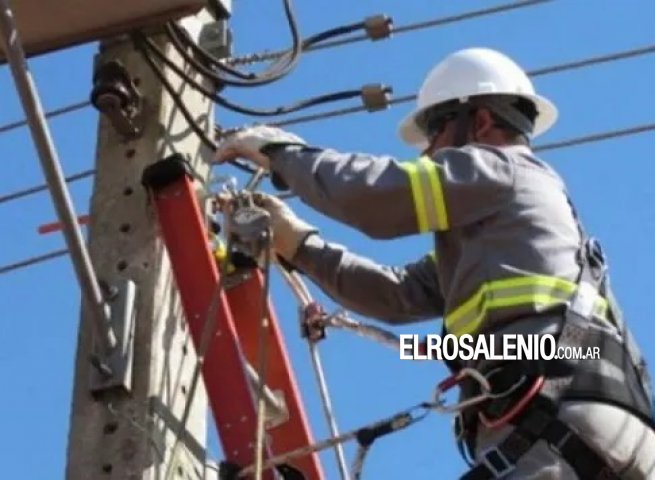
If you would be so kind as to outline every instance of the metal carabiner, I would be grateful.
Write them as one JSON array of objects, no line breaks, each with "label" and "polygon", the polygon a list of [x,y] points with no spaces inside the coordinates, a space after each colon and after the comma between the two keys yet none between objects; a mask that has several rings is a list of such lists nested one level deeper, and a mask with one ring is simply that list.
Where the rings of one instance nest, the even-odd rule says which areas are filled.
[{"label": "metal carabiner", "polygon": [[[490,384],[484,375],[475,369],[466,367],[455,374],[448,377],[437,385],[434,396],[434,401],[433,408],[438,411],[445,413],[455,413],[488,400],[490,398],[491,390]],[[468,377],[474,378],[481,387],[481,394],[451,405],[447,405],[445,401],[442,397],[445,393],[462,382],[462,381]]]},{"label": "metal carabiner", "polygon": [[[545,381],[544,375],[537,377],[531,386],[526,392],[506,413],[498,418],[491,419],[482,412],[478,412],[478,416],[481,422],[486,428],[491,429],[499,428],[507,424],[523,411],[527,406],[536,396],[540,391]],[[508,394],[506,391],[503,395],[492,395],[493,398],[499,398]],[[516,385],[509,388],[512,392],[518,388]],[[520,380],[520,385],[522,385],[524,380]]]}]

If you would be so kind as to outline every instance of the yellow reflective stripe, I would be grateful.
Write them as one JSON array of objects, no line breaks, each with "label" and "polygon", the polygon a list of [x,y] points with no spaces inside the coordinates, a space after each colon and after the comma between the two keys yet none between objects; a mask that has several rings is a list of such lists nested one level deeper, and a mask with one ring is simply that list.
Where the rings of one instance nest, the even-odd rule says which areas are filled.
[{"label": "yellow reflective stripe", "polygon": [[[554,305],[568,302],[576,291],[577,287],[575,283],[555,277],[541,276],[534,276],[530,277],[518,277],[500,280],[483,284],[472,296],[446,316],[445,321],[446,327],[450,333],[457,335],[470,334],[477,330],[490,309],[502,308],[531,305],[535,307],[546,308]],[[601,297],[598,297],[594,308],[594,314],[604,319],[607,308],[607,301]]]},{"label": "yellow reflective stripe", "polygon": [[438,170],[439,166],[428,157],[424,156],[418,160],[423,164],[428,176],[429,183],[431,188],[434,203],[436,210],[436,221],[438,230],[448,230],[448,219],[440,176]]},{"label": "yellow reflective stripe", "polygon": [[401,168],[407,172],[409,178],[418,226],[419,232],[423,232],[448,229],[448,221],[444,199],[443,190],[438,170],[439,166],[428,157],[424,156],[413,162],[405,162],[400,164]]},{"label": "yellow reflective stripe", "polygon": [[410,183],[418,226],[418,230],[422,233],[428,231],[428,226],[427,215],[425,209],[425,204],[423,200],[423,195],[420,176],[417,164],[406,162],[400,164],[401,168],[405,170],[409,177]]}]

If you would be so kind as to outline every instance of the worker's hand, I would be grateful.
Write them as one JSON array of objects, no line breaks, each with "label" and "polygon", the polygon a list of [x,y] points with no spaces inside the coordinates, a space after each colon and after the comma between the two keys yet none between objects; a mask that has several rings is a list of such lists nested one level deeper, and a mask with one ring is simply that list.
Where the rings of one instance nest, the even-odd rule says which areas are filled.
[{"label": "worker's hand", "polygon": [[274,144],[297,145],[306,145],[306,143],[302,138],[278,128],[260,125],[260,126],[249,127],[226,136],[224,140],[220,142],[216,151],[215,158],[216,163],[221,163],[239,158],[243,158],[251,161],[267,171],[270,170],[270,159],[266,154],[262,153],[262,148]]},{"label": "worker's hand", "polygon": [[302,220],[281,200],[276,197],[262,193],[256,193],[253,197],[255,204],[263,208],[268,211],[271,217],[272,242],[273,250],[284,259],[291,262],[301,245],[309,235],[318,231],[316,228],[308,224]]}]

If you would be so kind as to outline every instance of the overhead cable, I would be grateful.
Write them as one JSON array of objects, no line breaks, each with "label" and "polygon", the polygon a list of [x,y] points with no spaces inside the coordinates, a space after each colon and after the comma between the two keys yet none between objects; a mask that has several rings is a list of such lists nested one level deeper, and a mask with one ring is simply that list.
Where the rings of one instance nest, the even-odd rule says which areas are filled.
[{"label": "overhead cable", "polygon": [[[616,138],[631,136],[655,131],[655,123],[649,123],[621,129],[615,129],[604,132],[582,136],[535,146],[534,151],[543,151],[556,150],[586,144],[599,142]],[[0,203],[16,199],[46,190],[48,185],[43,184],[14,192],[0,197]],[[95,175],[95,170],[87,170],[67,177],[72,182]],[[4,273],[1,269],[5,267],[0,267],[0,273]]]},{"label": "overhead cable", "polygon": [[543,151],[547,151],[560,149],[604,141],[617,138],[635,135],[648,132],[655,131],[655,123],[651,123],[628,128],[614,130],[606,132],[578,137],[566,140],[552,142],[539,145],[534,148],[534,152]]},{"label": "overhead cable", "polygon": [[[392,34],[400,34],[413,31],[456,23],[463,21],[480,17],[492,15],[545,3],[550,2],[554,0],[525,0],[467,12],[450,16],[437,18],[422,22],[393,27]],[[249,64],[273,60],[277,59],[285,55],[288,51],[276,51],[272,52],[265,52],[235,57],[226,60],[226,64],[237,65]],[[361,34],[344,39],[321,42],[307,47],[304,51],[312,51],[330,48],[363,41],[369,39],[369,35]]]},{"label": "overhead cable", "polygon": [[[134,33],[133,38],[135,46],[140,52],[148,65],[172,99],[174,103],[192,130],[200,139],[204,146],[213,152],[217,147],[216,143],[194,117],[179,94],[167,78],[163,71],[157,64],[151,56],[145,44],[143,35],[139,33]],[[246,172],[252,173],[254,170],[249,166],[237,161],[229,162],[236,167]]]},{"label": "overhead cable", "polygon": [[[590,57],[576,61],[557,64],[532,70],[527,73],[534,77],[543,76],[587,67],[595,65],[617,61],[655,53],[655,44],[644,47],[626,50],[609,54]],[[296,124],[303,123],[367,111],[362,105],[291,118],[277,122],[271,122],[270,125],[282,127]],[[48,185],[42,184],[0,196],[0,204],[46,190]],[[642,127],[647,131],[651,131],[651,125],[647,124],[623,130],[614,130],[600,135],[612,135],[617,131],[620,136],[624,136],[622,132],[629,132],[625,135],[642,133]],[[389,105],[395,105],[410,102],[416,99],[416,95],[412,94],[389,99]],[[95,170],[87,170],[72,175],[66,178],[68,183],[92,176]]]},{"label": "overhead cable", "polygon": [[228,109],[245,115],[260,116],[274,116],[291,113],[304,109],[327,103],[349,99],[362,96],[362,90],[351,90],[335,92],[309,98],[295,103],[288,106],[277,107],[272,109],[256,109],[235,104],[223,97],[217,94],[210,88],[203,85],[201,81],[197,80],[167,56],[157,44],[151,39],[138,33],[139,40],[164,63],[188,84],[193,88],[216,103]]},{"label": "overhead cable", "polygon": [[[264,72],[246,74],[226,65],[219,59],[214,57],[207,51],[194,42],[182,29],[174,23],[166,24],[166,33],[180,54],[197,69],[216,81],[227,85],[241,87],[252,87],[271,83],[287,75],[296,66],[302,51],[302,42],[293,10],[291,0],[283,0],[285,13],[289,26],[292,38],[292,46],[288,53],[282,56]],[[239,79],[230,79],[215,72],[211,67],[215,68],[225,74],[234,76]],[[185,49],[189,47],[205,64],[199,61]]]},{"label": "overhead cable", "polygon": [[[86,100],[75,103],[56,109],[49,111],[45,113],[45,118],[52,118],[77,111],[87,107],[91,105],[90,101]],[[22,127],[27,125],[27,119],[16,121],[9,123],[0,126],[0,134]]]},{"label": "overhead cable", "polygon": [[[48,189],[48,184],[43,184],[31,187],[0,196],[0,204],[12,201],[37,193],[44,191]],[[95,169],[90,169],[68,176],[64,178],[65,182],[69,184],[85,178],[92,177],[95,173]]]},{"label": "overhead cable", "polygon": [[[547,2],[553,0],[529,0],[520,2],[514,2],[446,17],[437,18],[433,20],[401,26],[394,28],[393,33],[403,33],[423,28],[441,26],[471,19],[505,12]],[[230,64],[251,63],[277,59],[289,51],[283,51],[249,55],[231,59],[227,59],[221,64]],[[47,112],[45,117],[49,118],[69,113],[91,105],[89,101],[85,100]],[[361,34],[361,36],[343,41],[321,42],[307,46],[306,51],[335,47],[342,44],[365,40],[369,37]],[[26,125],[25,119],[0,126],[0,134]]]},{"label": "overhead cable", "polygon": [[[532,77],[538,77],[580,69],[588,67],[642,56],[655,53],[655,45],[649,45],[649,46],[626,50],[618,52],[585,58],[580,60],[557,64],[532,70],[525,72]],[[365,107],[360,106],[352,107],[323,112],[295,117],[276,122],[270,123],[270,125],[281,127],[300,123],[304,123],[356,113],[368,111]],[[415,101],[417,98],[417,94],[409,94],[389,100],[388,105],[391,106]]]},{"label": "overhead cable", "polygon": [[57,258],[62,257],[68,254],[68,249],[59,249],[37,256],[31,257],[21,261],[1,266],[0,269],[0,274],[8,273],[51,260]]}]

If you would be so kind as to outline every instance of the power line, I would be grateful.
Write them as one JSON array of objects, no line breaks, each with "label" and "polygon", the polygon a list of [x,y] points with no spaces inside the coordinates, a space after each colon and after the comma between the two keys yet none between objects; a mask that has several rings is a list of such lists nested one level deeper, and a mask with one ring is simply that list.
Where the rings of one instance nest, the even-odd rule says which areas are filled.
[{"label": "power line", "polygon": [[[441,17],[422,22],[409,24],[392,28],[392,34],[398,34],[455,23],[475,18],[492,15],[549,2],[553,0],[528,0],[524,1],[508,3],[488,8],[463,13],[446,17]],[[285,50],[283,51],[263,52],[235,57],[226,60],[226,63],[233,65],[242,65],[274,60],[286,55],[289,51]],[[363,34],[351,36],[345,39],[328,41],[306,48],[305,51],[313,51],[337,47],[370,39],[369,35]]]},{"label": "power line", "polygon": [[[56,109],[45,113],[45,117],[49,119],[55,117],[70,113],[87,107],[92,104],[87,100],[85,100]],[[27,125],[27,119],[22,119],[24,120],[17,121],[0,126],[0,134],[22,127]]]},{"label": "power line", "polygon": [[21,261],[12,264],[8,264],[4,266],[0,267],[0,274],[4,274],[21,269],[34,265],[45,262],[52,259],[64,256],[68,254],[68,249],[60,249],[38,256],[31,257]]},{"label": "power line", "polygon": [[628,128],[615,130],[583,136],[561,141],[557,141],[540,145],[535,147],[533,151],[549,151],[603,141],[616,138],[630,136],[655,131],[655,123],[651,123]]},{"label": "power line", "polygon": [[[590,57],[576,61],[561,63],[528,71],[528,75],[533,77],[544,76],[584,68],[591,66],[628,59],[655,53],[655,45],[648,46],[602,55]],[[356,106],[312,114],[299,116],[268,124],[280,127],[320,120],[356,113],[368,111],[365,106]],[[0,204],[46,190],[48,186],[44,184],[8,194],[0,197]],[[406,103],[416,100],[416,94],[412,94],[394,98],[389,101],[390,106]],[[65,181],[70,182],[94,175],[95,170],[87,170],[67,177]]]},{"label": "power line", "polygon": [[[0,197],[0,204],[4,203],[47,190],[48,188],[47,184],[42,184],[36,186],[21,190],[1,196]],[[74,182],[94,175],[96,170],[90,169],[65,177],[65,182],[70,184]]]},{"label": "power line", "polygon": [[[532,70],[526,72],[529,76],[534,77],[544,76],[569,71],[585,68],[591,66],[633,58],[655,53],[655,45],[649,45],[649,46],[626,50],[609,54],[590,57],[575,61],[557,64]],[[336,117],[349,114],[369,111],[360,105],[355,107],[345,108],[312,114],[294,117],[269,124],[275,126],[285,126]],[[417,94],[410,94],[392,99],[387,103],[391,106],[411,102],[417,99]]]},{"label": "power line", "polygon": [[[655,123],[649,123],[621,129],[616,129],[604,132],[582,136],[572,138],[538,145],[533,148],[534,152],[550,151],[578,146],[586,144],[596,143],[616,138],[632,136],[644,133],[655,131]],[[65,249],[63,250],[58,250],[11,264],[0,267],[0,274],[7,273],[56,258],[67,254],[69,252]]]},{"label": "power line", "polygon": [[[410,24],[394,28],[393,33],[402,33],[432,27],[455,23],[479,17],[487,16],[552,1],[553,0],[527,0],[520,2],[514,2],[484,9],[467,12],[456,15],[438,18],[424,22]],[[233,58],[234,64],[228,60],[226,63],[236,65],[241,63],[245,64],[277,59],[289,52],[287,50],[276,52],[268,52]],[[327,41],[309,46],[306,51],[311,51],[326,48],[331,48],[342,45],[370,39],[367,35],[358,35],[341,40]],[[47,112],[46,119],[62,115],[91,106],[89,100],[85,100]],[[19,128],[27,124],[25,119],[0,126],[0,134]]]}]

